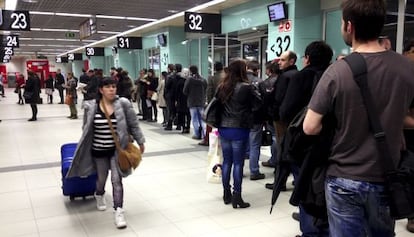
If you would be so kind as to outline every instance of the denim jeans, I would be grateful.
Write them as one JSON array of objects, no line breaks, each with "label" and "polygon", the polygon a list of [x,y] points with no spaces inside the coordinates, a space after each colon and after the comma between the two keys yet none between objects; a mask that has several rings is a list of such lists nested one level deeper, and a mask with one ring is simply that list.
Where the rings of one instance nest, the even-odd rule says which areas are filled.
[{"label": "denim jeans", "polygon": [[231,187],[230,182],[230,178],[232,167],[233,165],[233,180],[234,184],[233,186],[234,192],[241,193],[241,189],[243,173],[244,159],[245,150],[248,143],[248,139],[240,140],[231,140],[220,137],[220,140],[222,148],[223,155],[222,174],[222,181],[224,190],[229,190]]},{"label": "denim jeans", "polygon": [[389,197],[383,184],[366,182],[334,177],[328,177],[325,183],[326,197],[328,210],[328,214],[331,237],[346,237],[350,236],[355,237],[390,237],[394,236],[395,221],[390,216],[388,201]]},{"label": "denim jeans", "polygon": [[266,129],[270,130],[272,134],[272,144],[270,148],[271,148],[271,156],[269,160],[268,161],[270,164],[275,165],[278,163],[277,148],[277,142],[276,138],[275,129],[273,125],[266,124]]},{"label": "denim jeans", "polygon": [[262,129],[263,125],[261,124],[254,124],[252,128],[250,129],[249,138],[249,161],[250,175],[255,175],[259,174],[259,164],[260,152],[262,137]]},{"label": "denim jeans", "polygon": [[124,192],[123,188],[122,177],[118,170],[117,165],[118,167],[117,160],[113,155],[112,157],[96,158],[94,159],[96,167],[97,173],[98,178],[96,182],[96,195],[103,195],[105,192],[105,186],[108,175],[111,169],[111,174],[112,190],[113,194],[114,210],[118,207],[123,207],[123,202]]},{"label": "denim jeans", "polygon": [[[316,226],[314,222],[314,217],[307,213],[301,205],[299,205],[299,215],[300,229],[302,233],[301,237],[329,237],[329,230],[327,226]],[[301,168],[297,166],[292,164],[291,171],[294,177],[294,181],[299,175],[300,169]]]},{"label": "denim jeans", "polygon": [[[205,133],[206,129],[205,123],[202,120],[202,115],[204,111],[204,108],[202,107],[191,107],[190,110],[191,117],[193,126],[194,134],[194,136],[201,138],[204,138]],[[202,128],[201,135],[200,132],[200,126]]]}]

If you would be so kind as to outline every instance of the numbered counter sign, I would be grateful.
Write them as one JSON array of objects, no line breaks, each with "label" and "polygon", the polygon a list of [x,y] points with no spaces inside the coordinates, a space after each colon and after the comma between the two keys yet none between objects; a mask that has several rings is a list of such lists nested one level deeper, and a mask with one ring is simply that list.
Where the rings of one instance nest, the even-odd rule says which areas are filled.
[{"label": "numbered counter sign", "polygon": [[221,15],[219,14],[200,13],[194,12],[185,12],[185,32],[211,33],[217,34],[221,34]]},{"label": "numbered counter sign", "polygon": [[24,31],[30,31],[30,18],[29,11],[18,11],[2,10],[1,13],[2,11],[0,30],[5,30]]}]

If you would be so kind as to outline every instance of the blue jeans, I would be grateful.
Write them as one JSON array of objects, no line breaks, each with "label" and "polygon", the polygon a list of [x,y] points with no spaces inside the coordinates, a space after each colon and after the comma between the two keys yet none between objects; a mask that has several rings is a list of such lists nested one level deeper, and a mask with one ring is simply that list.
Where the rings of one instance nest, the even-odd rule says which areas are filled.
[{"label": "blue jeans", "polygon": [[328,177],[325,183],[326,196],[331,237],[346,237],[350,236],[355,237],[394,237],[394,232],[395,222],[390,216],[389,206],[388,201],[389,197],[385,190],[385,186],[381,184],[366,182],[334,177]]},{"label": "blue jeans", "polygon": [[[201,138],[204,138],[205,133],[206,129],[206,125],[205,124],[202,120],[202,115],[204,111],[204,108],[202,107],[192,107],[190,108],[189,108],[191,116],[193,127],[194,132],[194,136]],[[201,135],[200,132],[200,126],[202,128]]]},{"label": "blue jeans", "polygon": [[231,140],[220,137],[221,147],[222,145],[223,158],[222,171],[223,169],[222,176],[222,181],[224,190],[228,190],[231,189],[230,180],[231,170],[233,165],[233,178],[234,186],[233,188],[234,192],[241,193],[241,189],[243,173],[244,159],[245,150],[248,143],[248,139],[238,140]]},{"label": "blue jeans", "polygon": [[[307,213],[301,205],[299,205],[299,215],[300,229],[302,233],[301,237],[329,237],[329,231],[327,227],[320,227],[315,225],[314,222],[314,217]],[[294,177],[295,181],[299,175],[300,169],[301,168],[297,166],[292,164],[291,171]]]},{"label": "blue jeans", "polygon": [[256,124],[250,129],[249,138],[249,161],[250,175],[255,175],[259,174],[259,166],[260,150],[262,138],[262,129],[263,125],[261,124]]}]

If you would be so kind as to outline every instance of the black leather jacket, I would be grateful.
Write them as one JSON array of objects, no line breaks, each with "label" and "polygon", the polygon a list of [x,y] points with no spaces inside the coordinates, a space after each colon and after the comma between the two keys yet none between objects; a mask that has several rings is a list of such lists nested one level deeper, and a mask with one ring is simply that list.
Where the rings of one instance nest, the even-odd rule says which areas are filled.
[{"label": "black leather jacket", "polygon": [[258,111],[261,107],[262,102],[259,91],[252,85],[244,82],[239,82],[236,86],[230,99],[223,104],[223,108],[222,112],[221,117],[220,127],[243,128],[251,128],[253,124],[253,112]]}]

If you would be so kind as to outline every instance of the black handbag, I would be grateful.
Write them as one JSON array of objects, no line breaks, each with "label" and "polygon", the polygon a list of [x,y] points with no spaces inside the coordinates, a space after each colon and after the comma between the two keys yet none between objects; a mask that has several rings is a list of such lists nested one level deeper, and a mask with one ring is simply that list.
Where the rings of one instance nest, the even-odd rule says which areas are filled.
[{"label": "black handbag", "polygon": [[271,146],[273,141],[272,140],[272,134],[270,130],[266,129],[265,128],[262,132],[261,141],[261,146]]},{"label": "black handbag", "polygon": [[377,111],[375,109],[372,97],[368,89],[367,80],[367,69],[365,60],[361,54],[354,53],[345,58],[345,61],[349,64],[354,76],[354,79],[360,88],[363,100],[367,111],[371,129],[374,135],[380,155],[380,161],[386,174],[386,184],[389,194],[390,213],[392,218],[397,219],[414,218],[414,154],[409,151],[402,151],[399,164],[395,165],[392,159],[386,139],[386,135],[382,128]]},{"label": "black handbag", "polygon": [[202,117],[203,119],[206,123],[207,124],[213,127],[218,128],[221,122],[221,119],[222,105],[221,101],[215,96],[210,102],[205,109]]},{"label": "black handbag", "polygon": [[31,100],[33,96],[33,92],[28,91],[24,91],[23,96],[25,100]]}]

